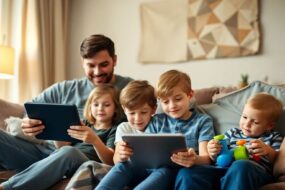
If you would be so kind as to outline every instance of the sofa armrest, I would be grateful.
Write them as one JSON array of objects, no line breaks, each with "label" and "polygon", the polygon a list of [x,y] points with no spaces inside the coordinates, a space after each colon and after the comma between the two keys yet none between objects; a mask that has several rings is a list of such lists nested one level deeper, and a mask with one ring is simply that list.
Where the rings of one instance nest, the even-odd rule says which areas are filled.
[{"label": "sofa armrest", "polygon": [[22,105],[10,102],[0,99],[0,129],[6,129],[4,120],[9,117],[11,116],[18,117],[23,117],[25,112],[24,106]]}]

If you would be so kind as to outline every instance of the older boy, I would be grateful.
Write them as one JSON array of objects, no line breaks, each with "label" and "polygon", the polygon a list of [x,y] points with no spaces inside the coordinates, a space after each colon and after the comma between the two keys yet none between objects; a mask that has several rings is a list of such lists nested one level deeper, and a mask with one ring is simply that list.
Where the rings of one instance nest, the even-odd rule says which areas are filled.
[{"label": "older boy", "polygon": [[206,115],[198,113],[195,109],[191,108],[189,110],[189,105],[194,93],[192,89],[190,77],[185,73],[175,70],[171,70],[162,74],[159,79],[156,91],[156,94],[161,104],[162,109],[164,113],[158,114],[154,117],[147,130],[148,132],[155,133],[183,133],[186,137],[186,144],[189,149],[187,152],[179,152],[172,155],[171,160],[180,165],[186,167],[191,167],[192,165],[209,164],[210,160],[207,149],[207,144],[210,139],[212,139],[214,132],[212,119]]},{"label": "older boy", "polygon": [[[271,95],[264,93],[259,93],[248,100],[244,107],[240,120],[240,124],[239,128],[234,128],[229,130],[224,134],[230,143],[230,149],[235,149],[237,140],[245,139],[248,144],[248,153],[256,155],[249,160],[235,160],[229,168],[223,168],[211,166],[206,166],[194,167],[190,169],[181,171],[177,176],[176,185],[176,189],[193,189],[197,190],[218,188],[224,190],[257,189],[272,180],[272,165],[282,141],[281,135],[277,132],[272,130],[274,127],[282,111],[282,103]],[[208,144],[208,150],[211,158],[214,162],[216,157],[220,152],[222,147],[217,140],[211,140]],[[261,157],[258,160],[253,158],[257,156]]]}]

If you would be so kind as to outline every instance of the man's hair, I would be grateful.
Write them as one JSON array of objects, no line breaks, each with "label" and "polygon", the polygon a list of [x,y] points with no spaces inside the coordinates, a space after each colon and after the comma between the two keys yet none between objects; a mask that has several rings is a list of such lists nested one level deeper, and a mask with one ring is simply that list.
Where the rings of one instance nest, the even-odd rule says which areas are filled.
[{"label": "man's hair", "polygon": [[275,122],[277,122],[281,114],[283,109],[283,105],[281,101],[274,97],[274,96],[267,93],[259,93],[253,96],[254,97],[249,98],[246,104],[250,106],[254,109],[255,109],[267,112],[269,117],[268,117],[270,121]]},{"label": "man's hair", "polygon": [[100,34],[95,34],[97,35],[92,35],[88,37],[83,40],[80,46],[80,53],[81,57],[86,59],[88,58],[92,58],[94,55],[103,50],[107,50],[110,56],[114,58],[115,57],[115,53],[114,42],[109,38],[105,36]]},{"label": "man's hair", "polygon": [[120,94],[120,102],[122,106],[127,108],[130,109],[135,109],[147,103],[150,107],[155,108],[157,104],[157,100],[155,96],[155,92],[154,87],[149,84],[148,81],[144,80],[136,80],[129,82],[122,90]]},{"label": "man's hair", "polygon": [[161,75],[159,78],[157,85],[156,93],[157,97],[163,98],[164,97],[170,96],[173,92],[173,88],[178,87],[180,87],[182,91],[188,94],[188,93],[192,91],[191,82],[190,76],[185,73],[177,70],[169,70]]},{"label": "man's hair", "polygon": [[122,118],[122,110],[119,101],[119,96],[118,92],[114,86],[110,84],[109,84],[104,83],[97,86],[91,91],[85,105],[83,114],[86,120],[87,119],[91,124],[95,124],[96,122],[96,121],[91,112],[91,107],[95,100],[99,98],[103,95],[109,94],[112,98],[113,101],[115,105],[115,113],[113,117],[112,123],[115,124]]}]

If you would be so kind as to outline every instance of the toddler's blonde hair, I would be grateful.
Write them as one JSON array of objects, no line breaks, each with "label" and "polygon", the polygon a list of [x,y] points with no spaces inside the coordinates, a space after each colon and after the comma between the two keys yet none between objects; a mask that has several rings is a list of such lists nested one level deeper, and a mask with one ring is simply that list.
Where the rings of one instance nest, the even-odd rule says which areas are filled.
[{"label": "toddler's blonde hair", "polygon": [[283,109],[283,105],[282,102],[272,95],[267,93],[266,93],[262,92],[264,93],[259,93],[248,99],[249,100],[245,103],[250,106],[254,109],[260,110],[268,113],[268,118],[270,121],[271,122],[277,122],[281,114]]}]

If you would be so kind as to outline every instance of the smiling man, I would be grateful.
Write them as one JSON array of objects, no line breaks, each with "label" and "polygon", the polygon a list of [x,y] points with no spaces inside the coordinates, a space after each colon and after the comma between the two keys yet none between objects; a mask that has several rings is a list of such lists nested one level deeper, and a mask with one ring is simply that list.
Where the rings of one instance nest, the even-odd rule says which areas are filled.
[{"label": "smiling man", "polygon": [[91,90],[95,87],[101,83],[110,83],[114,85],[118,90],[120,90],[129,83],[132,79],[128,77],[124,77],[119,75],[114,74],[114,68],[117,63],[117,56],[115,53],[114,42],[109,38],[103,35],[92,35],[84,39],[80,46],[80,50],[81,62],[84,72],[86,76],[80,79],[77,79],[60,82],[53,85],[45,90],[38,96],[31,101],[35,102],[52,103],[71,104],[75,104],[77,107],[81,118],[82,116],[82,111],[85,103]]},{"label": "smiling man", "polygon": [[[96,160],[95,151],[91,144],[82,143],[74,144],[75,147],[67,146],[57,149],[56,147],[63,146],[62,142],[54,141],[54,144],[38,144],[32,143],[8,134],[0,130],[0,166],[8,170],[13,170],[19,172],[8,180],[0,185],[0,190],[7,189],[33,189],[42,190],[46,189],[60,180],[64,176],[71,176],[82,163],[88,160]],[[83,111],[85,103],[91,91],[98,85],[104,83],[108,83],[113,84],[119,91],[133,79],[114,74],[114,69],[117,59],[115,52],[113,40],[103,35],[92,35],[84,39],[80,47],[81,62],[86,76],[80,79],[69,80],[54,84],[45,90],[39,95],[32,100],[32,102],[41,103],[73,104],[77,106],[81,119],[83,119]],[[21,127],[25,135],[30,136],[34,136],[42,132],[45,127],[40,120],[31,119],[27,117],[23,119]],[[48,179],[43,182],[42,179]]]}]

